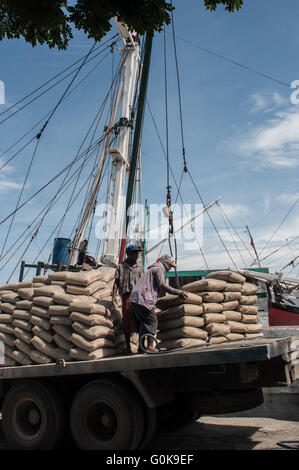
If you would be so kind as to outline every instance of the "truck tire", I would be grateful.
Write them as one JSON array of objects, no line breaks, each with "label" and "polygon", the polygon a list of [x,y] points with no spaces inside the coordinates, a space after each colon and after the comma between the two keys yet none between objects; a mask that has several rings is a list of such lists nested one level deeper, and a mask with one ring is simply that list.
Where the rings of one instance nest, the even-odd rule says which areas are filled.
[{"label": "truck tire", "polygon": [[106,379],[91,382],[80,389],[77,393],[73,401],[71,409],[71,428],[73,436],[79,448],[85,450],[136,450],[143,435],[144,421],[140,399],[127,387],[123,384],[116,381]]},{"label": "truck tire", "polygon": [[187,401],[181,400],[177,400],[170,403],[163,405],[157,409],[157,413],[158,417],[157,427],[162,431],[172,431],[193,423],[199,419],[200,413],[192,409]]},{"label": "truck tire", "polygon": [[139,444],[138,449],[142,450],[147,448],[147,447],[150,443],[157,429],[157,415],[156,408],[149,408],[145,403],[143,409],[144,409],[145,421],[144,432],[140,443]]},{"label": "truck tire", "polygon": [[41,383],[37,381],[29,380],[12,386],[5,396],[2,411],[2,419],[4,435],[10,447],[22,450],[47,450],[54,449],[65,433],[67,419],[66,418],[66,411],[63,403],[55,388],[48,384]]}]

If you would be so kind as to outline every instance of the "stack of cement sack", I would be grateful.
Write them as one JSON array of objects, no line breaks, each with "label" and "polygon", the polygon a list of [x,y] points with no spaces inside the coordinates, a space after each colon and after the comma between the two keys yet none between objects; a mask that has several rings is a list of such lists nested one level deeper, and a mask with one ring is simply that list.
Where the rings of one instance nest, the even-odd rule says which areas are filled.
[{"label": "stack of cement sack", "polygon": [[[52,273],[46,276],[36,276],[31,282],[8,284],[0,288],[0,339],[4,344],[4,357],[0,364],[7,365],[21,364],[25,365],[37,363],[47,364],[62,359],[69,361],[75,359],[80,360],[97,359],[116,354],[118,349],[114,343],[115,333],[114,318],[118,318],[120,314],[112,301],[112,286],[116,271],[112,268],[103,267],[96,270],[73,272],[62,272]],[[116,328],[119,328],[118,322],[115,321]]]},{"label": "stack of cement sack", "polygon": [[259,322],[256,292],[258,288],[253,284],[247,283],[245,277],[232,271],[220,271],[211,273],[201,280],[193,282],[182,287],[188,294],[188,299],[185,300],[178,296],[166,296],[160,299],[157,304],[158,310],[158,327],[159,331],[157,337],[161,342],[161,346],[169,349],[209,344],[215,344],[259,336],[263,336],[262,326]]}]

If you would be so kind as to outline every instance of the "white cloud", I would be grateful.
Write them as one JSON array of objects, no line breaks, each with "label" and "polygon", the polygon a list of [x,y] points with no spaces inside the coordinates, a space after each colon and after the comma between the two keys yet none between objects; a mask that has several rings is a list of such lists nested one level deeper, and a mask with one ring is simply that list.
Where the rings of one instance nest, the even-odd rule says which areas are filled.
[{"label": "white cloud", "polygon": [[261,112],[269,112],[286,105],[289,103],[289,100],[281,95],[277,92],[258,92],[252,94],[249,99],[243,104],[249,108],[248,112],[251,114]]},{"label": "white cloud", "polygon": [[291,194],[287,193],[284,193],[280,195],[275,198],[280,202],[284,203],[293,204],[297,201],[299,200],[299,193],[295,193]]}]

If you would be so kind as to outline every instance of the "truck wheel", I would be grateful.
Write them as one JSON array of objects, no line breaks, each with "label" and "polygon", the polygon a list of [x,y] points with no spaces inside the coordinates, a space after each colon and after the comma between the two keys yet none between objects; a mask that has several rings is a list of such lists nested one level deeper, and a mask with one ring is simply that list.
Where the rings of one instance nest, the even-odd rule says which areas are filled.
[{"label": "truck wheel", "polygon": [[198,420],[200,416],[199,412],[195,411],[191,409],[187,402],[184,404],[181,399],[180,401],[175,401],[162,406],[157,409],[158,422],[157,423],[159,430],[164,431],[172,431],[193,423]]},{"label": "truck wheel", "polygon": [[138,449],[146,449],[146,448],[150,443],[156,431],[157,427],[157,417],[156,408],[150,408],[146,405],[144,405],[145,422],[144,431],[141,441],[138,447]]},{"label": "truck wheel", "polygon": [[141,405],[138,399],[132,391],[124,385],[115,381],[105,380],[100,380],[89,383],[79,390],[73,401],[71,409],[71,429],[75,440],[80,449],[87,450],[135,450],[140,442],[143,432],[144,422]]},{"label": "truck wheel", "polygon": [[66,413],[64,405],[59,395],[53,387],[36,381],[27,381],[14,385],[5,395],[2,412],[2,419],[4,435],[9,445],[14,448],[25,450],[46,450],[53,449],[63,436],[66,428]]}]

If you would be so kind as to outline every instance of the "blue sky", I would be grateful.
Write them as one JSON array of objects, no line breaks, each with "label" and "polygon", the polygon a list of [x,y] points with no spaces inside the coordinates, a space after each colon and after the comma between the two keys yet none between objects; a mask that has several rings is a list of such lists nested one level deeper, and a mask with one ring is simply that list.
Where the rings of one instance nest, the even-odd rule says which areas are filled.
[{"label": "blue sky", "polygon": [[[221,195],[221,207],[231,223],[229,232],[216,206],[210,212],[217,233],[206,215],[203,220],[202,250],[210,269],[250,265],[253,254],[245,226],[249,226],[261,259],[275,250],[280,250],[261,264],[277,271],[299,254],[299,244],[295,239],[299,234],[298,208],[296,202],[299,197],[299,106],[290,101],[292,90],[288,85],[299,78],[297,54],[299,42],[298,28],[299,4],[294,0],[283,3],[279,0],[246,0],[241,12],[229,14],[221,7],[215,12],[206,12],[200,0],[177,1],[175,5],[175,30],[181,86],[184,131],[187,163],[205,205]],[[22,199],[27,198],[74,157],[108,89],[112,72],[112,54],[108,54],[102,64],[61,104],[42,137]],[[21,40],[5,40],[0,43],[1,51],[0,80],[4,81],[6,104],[0,106],[1,112],[88,52],[93,42],[82,34],[77,32],[67,51],[50,50],[45,46],[32,47]],[[150,115],[147,109],[144,125],[142,149],[143,183],[142,198],[161,205],[166,199],[166,170],[165,159]],[[71,77],[0,126],[0,155],[55,106]],[[169,123],[169,156],[171,166],[178,181],[182,171],[182,160],[176,75],[171,31],[168,27],[167,42],[167,55]],[[34,147],[34,142],[0,172],[0,218],[4,218],[15,206]],[[163,34],[157,34],[154,39],[148,96],[148,100],[165,145],[165,123]],[[16,216],[7,246],[13,245],[17,238],[52,195],[57,185],[52,185]],[[31,245],[25,257],[27,262],[31,262],[48,237],[63,213],[67,199],[62,199],[44,222],[39,235]],[[183,240],[178,240],[178,263],[180,269],[204,269],[205,264],[197,246],[187,250]],[[181,191],[185,203],[194,204],[201,202],[187,175],[183,179]],[[22,254],[21,246],[15,256],[5,258],[7,265],[0,264],[0,282],[5,282]],[[61,236],[69,236],[81,206],[78,201],[63,227]],[[277,80],[270,80],[200,49],[204,48]],[[21,144],[1,157],[4,162],[20,148]],[[8,228],[7,222],[0,226],[2,244]],[[95,60],[78,76],[78,81],[95,65]],[[21,142],[26,142],[42,127],[43,119],[40,125]],[[299,265],[296,269],[287,268],[285,274],[298,275]],[[46,261],[52,241],[39,260]],[[173,201],[176,197],[175,185],[171,179]],[[114,54],[114,68],[119,56],[117,49]],[[114,25],[108,36],[117,33]],[[149,262],[156,257],[158,251],[149,257]],[[12,278],[18,279],[18,268]]]}]

